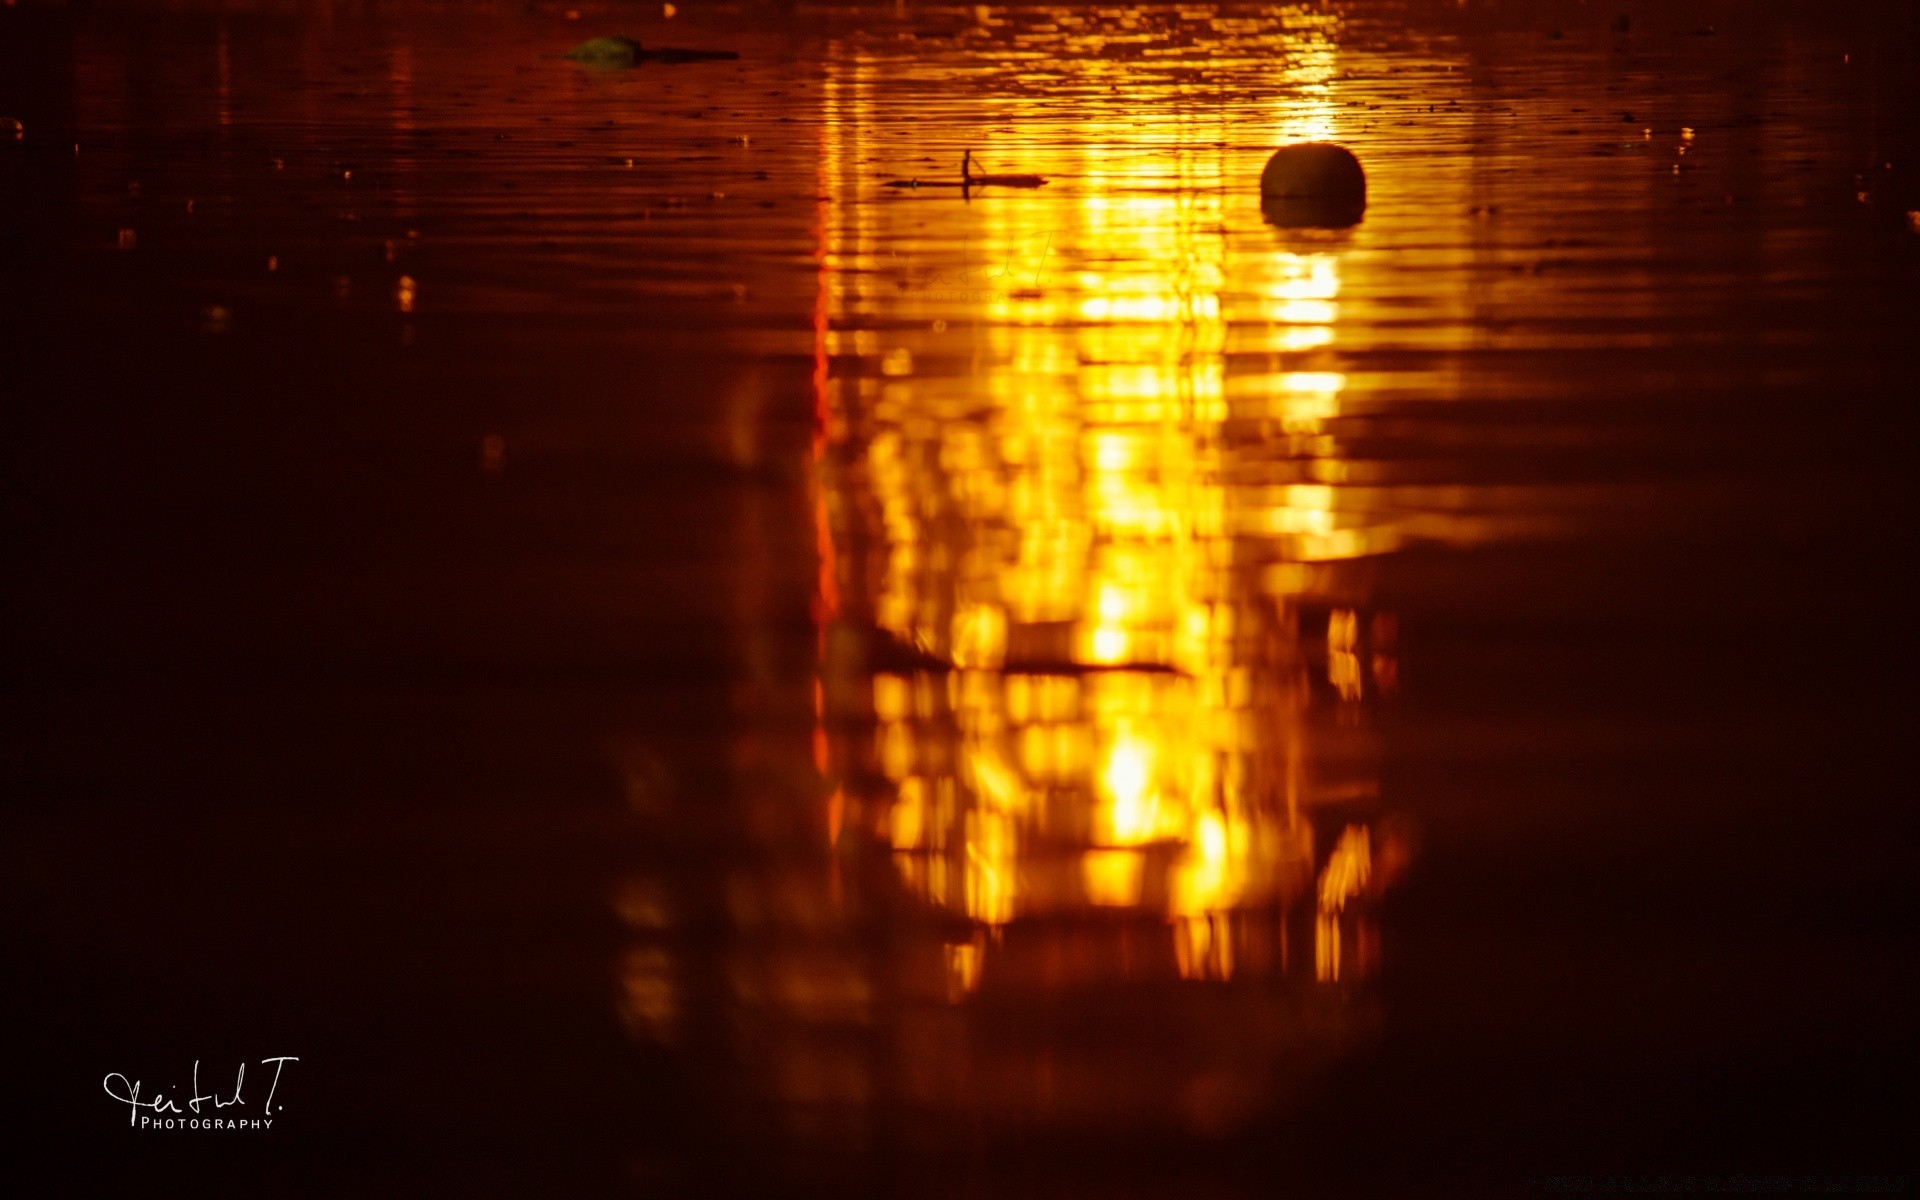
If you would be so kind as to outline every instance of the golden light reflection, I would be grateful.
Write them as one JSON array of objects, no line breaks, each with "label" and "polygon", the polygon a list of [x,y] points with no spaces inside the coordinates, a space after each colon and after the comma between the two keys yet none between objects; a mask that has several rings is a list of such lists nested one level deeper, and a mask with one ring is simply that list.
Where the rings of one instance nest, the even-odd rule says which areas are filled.
[{"label": "golden light reflection", "polygon": [[[1342,134],[1335,15],[1298,6],[1255,13],[981,9],[982,41],[1042,53],[915,55],[859,39],[830,45],[819,90],[809,338],[814,425],[805,507],[816,552],[814,674],[792,698],[791,746],[761,727],[732,747],[741,863],[722,880],[685,881],[687,919],[728,931],[718,969],[679,969],[650,948],[673,944],[676,907],[638,886],[615,900],[637,947],[624,975],[629,1024],[654,1040],[715,1038],[740,1072],[745,1110],[783,1130],[857,1147],[891,1111],[986,1124],[1146,1122],[1217,1134],[1333,1061],[1365,1025],[1364,981],[1379,953],[1370,907],[1387,876],[1370,709],[1394,684],[1393,620],[1370,603],[1361,557],[1395,546],[1398,530],[1341,438],[1369,386],[1349,365],[1366,352],[1346,240],[1266,227],[1252,193],[1261,145]],[[1203,20],[1227,48],[1213,64],[1267,86],[1247,105],[1194,99],[1194,68],[1107,55]],[[969,147],[984,169],[1047,174],[1043,189],[883,189],[876,179],[929,173]],[[1137,1024],[1083,1037],[1056,1034],[1111,1004]],[[1119,107],[1071,98],[1121,87],[1156,102]]]},{"label": "golden light reflection", "polygon": [[1329,566],[1392,546],[1393,531],[1342,494],[1347,471],[1331,429],[1350,383],[1339,363],[1342,269],[1339,245],[1231,236],[1236,162],[1217,148],[1240,136],[1274,142],[1336,135],[1334,17],[1287,9],[1269,35],[1287,91],[1258,131],[1181,106],[1085,118],[1070,139],[1014,138],[974,154],[1053,178],[1042,191],[873,197],[868,165],[889,155],[881,81],[891,62],[855,51],[836,61],[825,85],[816,358],[823,590],[847,643],[896,647],[918,665],[863,674],[858,656],[826,655],[827,727],[840,731],[828,759],[849,822],[889,855],[898,884],[921,904],[965,919],[945,947],[946,996],[967,998],[1024,969],[1003,933],[1054,927],[1072,943],[1086,918],[1141,920],[1160,952],[1125,952],[1126,971],[1218,980],[1293,971],[1296,937],[1324,945],[1314,887],[1352,872],[1353,845],[1315,849],[1324,806],[1374,794],[1365,724],[1351,719],[1393,667],[1363,595]]}]

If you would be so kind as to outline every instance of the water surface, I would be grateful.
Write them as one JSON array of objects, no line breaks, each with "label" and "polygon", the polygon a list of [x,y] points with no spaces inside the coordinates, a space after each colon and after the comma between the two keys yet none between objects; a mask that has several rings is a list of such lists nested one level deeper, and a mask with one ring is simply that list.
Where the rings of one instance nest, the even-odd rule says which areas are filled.
[{"label": "water surface", "polygon": [[[1541,1177],[1617,1172],[1843,1179],[1907,1169],[1914,977],[1906,947],[1904,552],[1915,265],[1912,18],[1898,7],[1682,6],[1481,5],[1359,4],[765,9],[291,4],[0,11],[6,224],[9,878],[31,990],[33,1124],[59,1152],[125,1180],[193,1177],[276,1192],[1068,1194],[1513,1194]],[[273,1052],[303,1058],[283,1130],[239,1146],[121,1135],[95,1076]],[[1275,144],[1337,139],[1368,167],[1365,219],[1335,228],[1259,204],[1257,175]],[[556,57],[580,37],[617,30],[651,43],[738,49],[740,61],[606,72]],[[952,187],[963,151],[990,170],[1045,175],[1040,189]]]}]

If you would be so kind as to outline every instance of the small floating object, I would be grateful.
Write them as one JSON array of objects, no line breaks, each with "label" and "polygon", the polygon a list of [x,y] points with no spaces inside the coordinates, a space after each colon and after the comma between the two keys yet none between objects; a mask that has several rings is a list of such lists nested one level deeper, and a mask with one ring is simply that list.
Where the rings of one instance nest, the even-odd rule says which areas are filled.
[{"label": "small floating object", "polygon": [[889,180],[882,186],[907,189],[958,187],[965,193],[976,187],[991,186],[1021,188],[1037,188],[1045,185],[1048,180],[1036,174],[974,174],[971,168],[971,150],[963,153],[962,172],[959,180],[921,180],[917,178]]},{"label": "small floating object", "polygon": [[994,186],[1024,188],[1036,188],[1044,185],[1047,181],[1044,177],[1034,174],[986,174],[976,175],[971,170],[971,153],[969,149],[963,153],[962,173],[962,186]]},{"label": "small floating object", "polygon": [[569,59],[594,66],[617,68],[631,67],[645,61],[672,63],[737,60],[740,55],[734,51],[663,47],[650,50],[634,39],[620,36],[592,38],[574,47],[563,56]]},{"label": "small floating object", "polygon": [[631,66],[638,60],[643,48],[638,41],[623,37],[597,37],[583,42],[570,49],[564,56],[568,59],[593,65],[614,66]]},{"label": "small floating object", "polygon": [[1262,210],[1273,223],[1283,225],[1339,227],[1357,223],[1366,205],[1366,176],[1357,158],[1346,148],[1333,143],[1311,142],[1284,146],[1274,152],[1261,173]]},{"label": "small floating object", "polygon": [[1271,156],[1261,175],[1262,196],[1288,198],[1352,199],[1364,203],[1366,188],[1364,172],[1356,157],[1347,149],[1334,143],[1310,142],[1281,147]]}]

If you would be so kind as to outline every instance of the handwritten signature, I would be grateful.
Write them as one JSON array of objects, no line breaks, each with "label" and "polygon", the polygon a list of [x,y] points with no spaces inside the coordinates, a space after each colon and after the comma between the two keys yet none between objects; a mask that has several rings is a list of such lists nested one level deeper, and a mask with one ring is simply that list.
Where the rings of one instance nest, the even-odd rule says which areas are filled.
[{"label": "handwritten signature", "polygon": [[[270,1128],[271,1114],[284,1109],[284,1103],[276,1106],[275,1099],[287,1064],[300,1061],[297,1057],[284,1056],[260,1060],[260,1067],[273,1066],[273,1076],[256,1120],[242,1120],[237,1112],[226,1118],[216,1116],[224,1110],[247,1106],[243,1095],[248,1064],[239,1064],[230,1094],[222,1096],[217,1089],[202,1093],[199,1076],[201,1063],[195,1059],[192,1074],[192,1094],[182,1104],[163,1089],[156,1089],[150,1098],[142,1099],[144,1084],[118,1072],[107,1074],[103,1080],[103,1088],[109,1096],[127,1106],[130,1126],[174,1128],[170,1115],[182,1118],[196,1128]],[[204,1113],[206,1121],[193,1121]]]}]

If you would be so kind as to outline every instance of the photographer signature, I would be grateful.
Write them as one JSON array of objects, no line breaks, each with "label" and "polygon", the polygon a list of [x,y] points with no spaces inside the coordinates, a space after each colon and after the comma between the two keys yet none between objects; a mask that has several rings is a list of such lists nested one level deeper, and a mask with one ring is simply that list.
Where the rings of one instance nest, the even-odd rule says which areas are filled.
[{"label": "photographer signature", "polygon": [[[246,1105],[243,1095],[247,1064],[239,1064],[230,1094],[222,1097],[216,1088],[203,1094],[199,1079],[200,1061],[195,1059],[192,1074],[192,1095],[184,1101],[185,1109],[162,1089],[157,1089],[150,1098],[142,1099],[144,1084],[117,1072],[108,1074],[103,1080],[103,1088],[110,1097],[128,1106],[130,1126],[135,1124],[144,1108],[155,1118],[166,1114],[203,1113],[202,1104],[209,1105],[208,1113]],[[277,1110],[274,1101],[286,1064],[300,1061],[297,1057],[283,1056],[259,1060],[262,1067],[271,1065],[274,1069],[261,1110],[263,1116]]]}]

